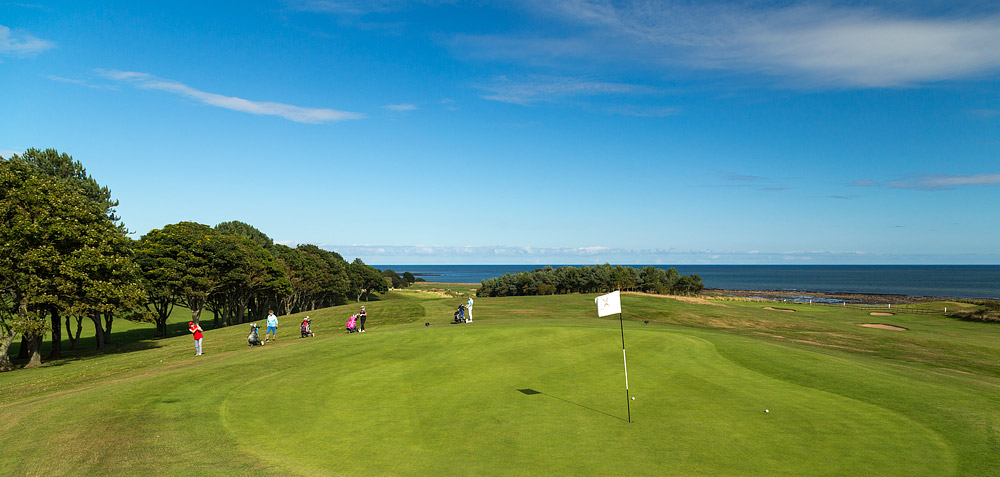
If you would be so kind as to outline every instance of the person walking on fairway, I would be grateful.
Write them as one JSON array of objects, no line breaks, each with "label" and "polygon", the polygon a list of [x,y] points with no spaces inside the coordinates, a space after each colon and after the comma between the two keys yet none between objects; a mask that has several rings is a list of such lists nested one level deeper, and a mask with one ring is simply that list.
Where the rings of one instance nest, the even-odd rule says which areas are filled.
[{"label": "person walking on fairway", "polygon": [[195,346],[196,356],[202,355],[202,342],[203,336],[202,329],[199,324],[193,322],[189,322],[189,331],[193,334],[194,342]]},{"label": "person walking on fairway", "polygon": [[266,337],[265,341],[276,340],[276,332],[278,324],[278,320],[274,313],[272,309],[267,317],[267,330]]},{"label": "person walking on fairway", "polygon": [[360,332],[363,333],[365,332],[365,325],[367,314],[364,306],[362,306],[358,315],[359,329]]}]

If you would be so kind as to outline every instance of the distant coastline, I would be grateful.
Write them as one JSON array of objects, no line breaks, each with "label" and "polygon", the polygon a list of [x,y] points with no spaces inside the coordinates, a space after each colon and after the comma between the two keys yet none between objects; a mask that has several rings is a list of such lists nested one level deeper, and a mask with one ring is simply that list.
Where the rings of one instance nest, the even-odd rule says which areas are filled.
[{"label": "distant coastline", "polygon": [[[729,290],[753,290],[788,293],[891,295],[914,297],[931,297],[1000,299],[1000,265],[734,265],[674,265],[682,275],[693,274],[700,275],[706,288]],[[483,280],[511,273],[528,272],[546,265],[372,265],[380,269],[390,268],[399,273],[409,271],[419,278],[434,282],[461,283],[479,283]],[[659,268],[670,268],[670,265],[652,265]],[[647,265],[627,265],[640,268]],[[554,267],[572,265],[550,265]]]}]

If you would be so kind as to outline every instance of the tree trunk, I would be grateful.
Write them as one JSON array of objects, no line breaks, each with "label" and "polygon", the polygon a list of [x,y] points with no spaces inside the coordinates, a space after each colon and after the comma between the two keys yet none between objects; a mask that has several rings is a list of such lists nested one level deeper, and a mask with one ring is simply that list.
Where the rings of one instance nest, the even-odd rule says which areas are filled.
[{"label": "tree trunk", "polygon": [[75,334],[75,338],[73,341],[74,348],[78,342],[82,331],[82,325],[83,317],[81,316],[77,316],[76,319],[76,323],[77,325]]},{"label": "tree trunk", "polygon": [[[174,305],[172,301],[163,299],[161,300],[153,300],[152,305],[155,311],[156,337],[164,337],[166,333],[166,325],[165,323],[167,319],[172,312]],[[148,310],[150,305],[146,305]]]},{"label": "tree trunk", "polygon": [[13,341],[14,336],[11,332],[0,336],[0,372],[12,370],[13,369],[13,365],[9,357],[8,352]]},{"label": "tree trunk", "polygon": [[114,318],[113,312],[104,312],[104,341],[106,345],[111,344],[111,334],[112,326]]},{"label": "tree trunk", "polygon": [[28,359],[30,352],[30,335],[26,334],[22,334],[22,338],[17,359]]},{"label": "tree trunk", "polygon": [[28,340],[29,348],[29,362],[25,365],[25,369],[37,367],[42,364],[40,351],[42,339],[42,336],[31,335]]},{"label": "tree trunk", "polygon": [[97,342],[97,350],[105,350],[104,332],[103,332],[100,314],[99,312],[94,312],[90,317],[94,324],[95,328],[95,338]]},{"label": "tree trunk", "polygon": [[200,316],[202,311],[201,308],[196,309],[198,310],[193,309],[191,310],[192,322],[196,324],[199,324]]},{"label": "tree trunk", "polygon": [[75,337],[72,331],[71,324],[71,318],[67,315],[65,318],[65,327],[67,331],[67,335],[70,341],[71,346],[70,347],[71,350],[75,350],[77,346],[79,337],[79,330]]},{"label": "tree trunk", "polygon": [[61,353],[61,343],[62,339],[61,332],[61,317],[57,311],[53,311],[51,314],[51,322],[52,326],[51,337],[51,350],[49,355],[46,359],[49,361],[62,358]]}]

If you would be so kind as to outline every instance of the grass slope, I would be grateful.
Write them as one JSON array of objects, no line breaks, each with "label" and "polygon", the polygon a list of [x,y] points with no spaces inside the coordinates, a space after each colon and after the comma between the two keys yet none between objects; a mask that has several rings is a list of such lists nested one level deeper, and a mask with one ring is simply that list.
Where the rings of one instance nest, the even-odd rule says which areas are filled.
[{"label": "grass slope", "polygon": [[206,332],[204,357],[194,357],[190,336],[158,340],[155,347],[61,362],[0,375],[0,474],[233,474],[254,475],[601,474],[988,475],[1000,469],[1000,327],[930,315],[900,315],[878,319],[910,329],[900,332],[858,327],[873,318],[858,310],[795,305],[796,312],[775,312],[753,302],[690,302],[640,295],[624,296],[632,423],[627,423],[618,320],[596,319],[592,297],[579,295],[476,300],[475,324],[447,325],[461,298],[405,290],[369,304],[369,333],[345,335],[342,327],[355,305],[312,312],[317,338],[298,339],[297,316],[283,317],[278,341],[261,348],[246,348],[244,326]]}]

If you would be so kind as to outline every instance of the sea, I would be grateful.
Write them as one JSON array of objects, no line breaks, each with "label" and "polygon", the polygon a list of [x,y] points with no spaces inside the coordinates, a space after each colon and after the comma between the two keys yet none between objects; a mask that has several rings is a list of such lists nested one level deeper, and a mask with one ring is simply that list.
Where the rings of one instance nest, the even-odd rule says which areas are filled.
[{"label": "sea", "polygon": [[[940,297],[1000,299],[1000,265],[736,265],[674,265],[681,275],[695,274],[700,276],[706,288],[794,292],[853,293]],[[380,269],[391,269],[398,273],[409,272],[428,281],[450,283],[479,283],[484,280],[506,274],[532,271],[545,265],[372,265]],[[658,268],[670,269],[670,265],[652,265]],[[647,265],[628,265],[639,269]]]}]

